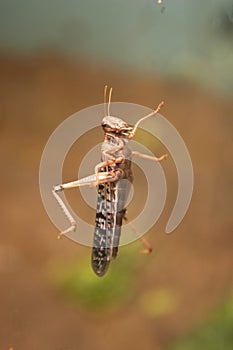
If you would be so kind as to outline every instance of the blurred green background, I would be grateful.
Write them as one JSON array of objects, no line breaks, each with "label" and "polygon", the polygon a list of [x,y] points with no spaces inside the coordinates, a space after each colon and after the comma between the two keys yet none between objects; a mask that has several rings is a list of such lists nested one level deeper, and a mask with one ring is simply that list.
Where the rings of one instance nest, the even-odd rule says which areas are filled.
[{"label": "blurred green background", "polygon": [[[0,349],[40,349],[49,350],[143,348],[150,350],[205,349],[233,349],[232,329],[233,325],[232,286],[233,269],[232,206],[232,140],[233,130],[232,113],[233,77],[233,2],[229,0],[196,1],[168,0],[159,5],[156,0],[42,1],[0,1],[0,125],[1,183],[0,300]],[[187,216],[171,236],[164,235],[164,229],[174,204],[177,191],[177,173],[172,159],[168,159],[163,165],[167,180],[168,192],[166,206],[162,216],[147,236],[154,249],[150,256],[140,255],[141,243],[137,242],[120,248],[119,255],[106,276],[100,279],[93,274],[90,265],[90,248],[80,246],[66,239],[56,241],[57,230],[51,223],[42,205],[39,192],[38,175],[41,154],[50,134],[63,120],[80,109],[102,102],[102,94],[105,83],[114,88],[113,100],[136,103],[152,107],[165,100],[163,115],[178,129],[188,148],[194,165],[195,185],[193,197]],[[89,146],[102,140],[103,135],[100,128],[86,138],[81,139],[68,155],[64,167],[64,180],[76,178],[78,167]],[[143,174],[135,167],[135,198],[128,214],[129,219],[135,216],[146,191]],[[70,199],[80,215],[93,223],[95,213],[84,206],[79,191],[74,191]],[[136,135],[157,155],[166,151],[160,143],[141,131]]]},{"label": "blurred green background", "polygon": [[233,88],[232,83],[233,79],[232,64],[233,7],[232,0],[191,1],[179,0],[164,0],[159,7],[156,0],[112,1],[103,0],[67,1],[57,0],[43,1],[14,0],[0,2],[1,21],[0,26],[0,43],[3,50],[25,54],[32,53],[37,54],[42,51],[49,52],[90,61],[94,60],[100,64],[116,65],[120,68],[149,74],[153,73],[170,76],[177,78],[188,78],[201,84],[221,89],[226,93],[231,93]]}]

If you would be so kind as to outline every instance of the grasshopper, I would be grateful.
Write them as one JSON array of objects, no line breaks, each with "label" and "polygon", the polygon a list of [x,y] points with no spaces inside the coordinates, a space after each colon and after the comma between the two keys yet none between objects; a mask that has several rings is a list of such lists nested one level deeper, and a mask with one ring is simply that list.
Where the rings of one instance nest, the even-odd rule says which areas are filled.
[{"label": "grasshopper", "polygon": [[[104,132],[104,139],[101,149],[101,162],[95,166],[94,174],[75,181],[54,186],[52,192],[56,200],[70,223],[70,226],[59,234],[58,238],[75,231],[77,226],[75,221],[68,209],[59,195],[61,191],[82,186],[97,186],[97,205],[93,244],[91,261],[93,269],[97,276],[103,276],[106,272],[111,261],[116,258],[120,241],[122,222],[126,217],[126,210],[125,205],[127,198],[130,184],[133,180],[133,176],[131,166],[131,161],[133,156],[145,158],[154,161],[159,162],[166,158],[167,153],[158,158],[130,150],[128,143],[135,135],[139,127],[140,123],[158,113],[165,102],[161,102],[154,111],[138,120],[135,125],[130,125],[122,119],[110,115],[110,105],[112,93],[112,88],[110,89],[107,104],[107,86],[104,87],[104,102],[105,116],[103,117],[101,125]],[[144,253],[148,253],[152,250],[150,245],[142,236],[141,239],[145,246]],[[129,181],[121,181],[122,179]]]}]

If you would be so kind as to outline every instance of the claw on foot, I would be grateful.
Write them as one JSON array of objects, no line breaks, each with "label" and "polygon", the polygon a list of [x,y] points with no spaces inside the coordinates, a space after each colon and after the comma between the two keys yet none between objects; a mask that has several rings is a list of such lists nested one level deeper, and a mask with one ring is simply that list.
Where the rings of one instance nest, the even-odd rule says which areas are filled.
[{"label": "claw on foot", "polygon": [[162,155],[162,156],[158,158],[158,161],[161,161],[167,158],[168,158],[168,154],[166,154]]},{"label": "claw on foot", "polygon": [[150,254],[152,252],[152,248],[150,247],[151,248],[147,248],[140,251],[142,254]]},{"label": "claw on foot", "polygon": [[57,237],[58,240],[62,239],[62,236],[65,235],[70,232],[74,232],[76,231],[77,223],[75,222],[73,222],[71,226],[67,229],[59,233]]}]

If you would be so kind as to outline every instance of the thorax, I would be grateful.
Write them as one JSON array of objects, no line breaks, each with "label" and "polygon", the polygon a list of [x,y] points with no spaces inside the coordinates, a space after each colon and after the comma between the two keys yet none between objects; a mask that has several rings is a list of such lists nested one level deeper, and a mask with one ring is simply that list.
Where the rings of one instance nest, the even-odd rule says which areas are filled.
[{"label": "thorax", "polygon": [[128,139],[109,134],[105,134],[105,138],[101,148],[102,156],[102,161],[104,161],[115,158],[116,159],[122,157],[126,159],[127,160],[131,160],[132,156],[132,152],[128,146]]}]

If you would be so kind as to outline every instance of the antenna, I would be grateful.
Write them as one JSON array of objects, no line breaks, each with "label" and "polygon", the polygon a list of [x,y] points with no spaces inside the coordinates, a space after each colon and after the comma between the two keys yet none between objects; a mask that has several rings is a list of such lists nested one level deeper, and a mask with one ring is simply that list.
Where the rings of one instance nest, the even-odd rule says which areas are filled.
[{"label": "antenna", "polygon": [[112,90],[114,89],[110,88],[109,96],[108,107],[108,116],[110,116],[110,105],[112,94]]},{"label": "antenna", "polygon": [[104,87],[104,111],[105,117],[107,115],[106,104],[106,100],[107,88],[108,88],[106,84]]}]

